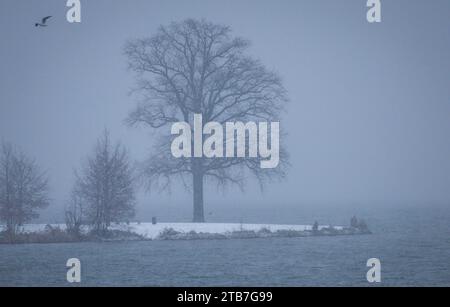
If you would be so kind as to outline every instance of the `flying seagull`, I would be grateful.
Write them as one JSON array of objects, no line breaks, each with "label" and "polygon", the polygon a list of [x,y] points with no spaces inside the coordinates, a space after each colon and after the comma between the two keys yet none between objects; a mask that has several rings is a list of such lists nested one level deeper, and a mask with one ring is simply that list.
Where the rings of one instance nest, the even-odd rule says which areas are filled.
[{"label": "flying seagull", "polygon": [[43,18],[42,19],[41,23],[35,23],[35,27],[39,27],[38,26],[42,27],[46,27],[47,25],[46,23],[48,19],[52,17],[53,16],[47,16]]}]

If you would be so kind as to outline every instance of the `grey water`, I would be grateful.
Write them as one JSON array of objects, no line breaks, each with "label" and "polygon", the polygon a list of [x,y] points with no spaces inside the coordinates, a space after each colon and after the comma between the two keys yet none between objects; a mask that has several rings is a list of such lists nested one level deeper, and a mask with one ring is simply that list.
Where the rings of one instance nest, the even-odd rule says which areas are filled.
[{"label": "grey water", "polygon": [[[385,209],[365,213],[366,220],[373,231],[373,235],[332,237],[285,238],[233,240],[183,241],[156,241],[134,242],[55,244],[0,245],[0,286],[72,286],[66,280],[66,260],[74,257],[80,259],[82,280],[79,286],[374,286],[366,281],[366,263],[369,258],[379,258],[381,262],[381,286],[450,286],[450,210],[445,208],[419,209],[415,208]],[[304,212],[298,213],[298,223],[310,221],[313,215],[332,222],[341,223],[347,218],[350,211],[338,209],[320,213],[310,211],[310,217]],[[253,216],[252,222],[267,222],[267,216]],[[293,222],[296,212],[284,217],[287,222]],[[277,222],[282,222],[283,217],[277,215]]]}]

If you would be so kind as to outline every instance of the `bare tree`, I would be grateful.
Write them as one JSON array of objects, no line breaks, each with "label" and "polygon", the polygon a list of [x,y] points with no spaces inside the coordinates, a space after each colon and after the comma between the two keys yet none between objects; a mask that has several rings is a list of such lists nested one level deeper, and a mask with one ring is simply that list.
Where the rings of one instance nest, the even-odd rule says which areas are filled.
[{"label": "bare tree", "polygon": [[84,166],[81,175],[76,173],[77,178],[74,190],[76,197],[75,201],[82,205],[84,209],[82,214],[86,217],[86,221],[93,226],[94,231],[101,233],[106,231],[112,222],[119,222],[134,216],[135,194],[134,195],[133,172],[126,149],[119,143],[111,145],[109,134],[106,130],[103,135],[98,141],[93,154]]},{"label": "bare tree", "polygon": [[27,157],[24,153],[17,150],[10,143],[2,143],[0,155],[0,220],[6,224],[6,230],[11,239],[14,239],[19,227],[35,218],[39,217],[38,210],[49,206],[48,189],[48,180],[45,173],[40,172],[38,167],[35,161]]},{"label": "bare tree", "polygon": [[[285,90],[279,77],[267,69],[258,61],[245,54],[249,44],[245,39],[232,37],[230,27],[189,19],[182,22],[160,27],[156,34],[149,38],[133,40],[126,44],[125,51],[130,69],[136,72],[137,78],[136,93],[140,94],[141,100],[128,119],[129,124],[133,125],[141,123],[155,129],[166,127],[175,122],[192,122],[193,114],[202,114],[203,122],[215,121],[223,124],[229,121],[277,121],[286,99]],[[161,132],[155,146],[155,151],[145,164],[143,172],[149,180],[149,187],[155,185],[163,189],[169,187],[172,179],[180,179],[193,192],[194,222],[204,222],[203,195],[203,186],[206,179],[214,180],[221,187],[231,183],[242,187],[249,171],[258,178],[262,186],[267,179],[284,177],[287,156],[282,146],[280,153],[280,166],[275,169],[260,170],[260,158],[216,158],[212,159],[200,158],[173,158],[170,151],[170,134]]]},{"label": "bare tree", "polygon": [[65,210],[65,218],[66,228],[67,232],[77,237],[81,237],[81,228],[85,221],[85,212],[83,204],[83,199],[82,199],[80,191],[77,190],[77,185],[72,192],[68,203]]}]

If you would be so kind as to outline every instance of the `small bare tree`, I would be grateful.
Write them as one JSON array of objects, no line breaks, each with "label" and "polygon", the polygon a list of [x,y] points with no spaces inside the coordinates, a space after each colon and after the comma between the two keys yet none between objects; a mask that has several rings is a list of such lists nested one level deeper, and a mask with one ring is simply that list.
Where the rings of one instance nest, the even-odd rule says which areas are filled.
[{"label": "small bare tree", "polygon": [[87,222],[93,226],[93,230],[100,233],[106,232],[112,222],[120,222],[134,216],[135,194],[134,195],[133,172],[126,149],[119,143],[111,145],[109,134],[106,130],[103,135],[97,142],[94,152],[82,169],[81,175],[76,173],[76,182],[74,190],[77,203],[84,208],[83,213]]},{"label": "small bare tree", "polygon": [[6,224],[6,231],[11,240],[13,240],[20,226],[33,219],[39,217],[38,210],[49,206],[48,189],[48,180],[45,173],[40,172],[38,167],[35,161],[16,149],[10,143],[2,143],[0,155],[0,220]]},{"label": "small bare tree", "polygon": [[137,92],[141,94],[142,100],[128,118],[130,125],[142,123],[154,129],[166,127],[156,144],[154,154],[148,159],[143,172],[149,180],[150,186],[155,184],[163,188],[169,188],[172,178],[181,179],[193,192],[194,222],[204,222],[203,196],[204,182],[207,178],[214,180],[221,188],[228,182],[242,187],[246,178],[245,174],[248,170],[262,183],[268,179],[284,176],[287,156],[282,146],[280,153],[280,166],[275,169],[260,169],[260,158],[184,158],[176,159],[172,157],[170,149],[171,136],[168,126],[176,122],[185,122],[192,123],[193,114],[201,114],[204,123],[214,121],[223,124],[229,121],[278,121],[286,99],[285,90],[279,77],[267,69],[258,61],[245,54],[249,44],[246,40],[232,36],[229,27],[202,21],[189,19],[182,22],[160,27],[156,34],[149,38],[133,40],[126,44],[125,51],[130,69],[137,73]]}]

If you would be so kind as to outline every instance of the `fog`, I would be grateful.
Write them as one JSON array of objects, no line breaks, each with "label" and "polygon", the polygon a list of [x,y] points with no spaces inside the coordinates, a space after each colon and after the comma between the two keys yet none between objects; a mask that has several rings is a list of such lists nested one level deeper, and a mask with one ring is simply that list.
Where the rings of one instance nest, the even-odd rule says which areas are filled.
[{"label": "fog", "polygon": [[[288,134],[285,140],[292,164],[286,180],[270,184],[262,194],[256,183],[250,181],[244,193],[235,188],[221,193],[214,185],[206,185],[205,208],[207,219],[220,221],[238,218],[245,212],[256,215],[262,210],[275,213],[293,208],[354,206],[360,208],[415,206],[448,206],[450,202],[450,119],[450,36],[449,1],[434,0],[431,5],[424,1],[382,1],[382,23],[372,25],[367,22],[365,1],[255,1],[208,1],[204,0],[182,1],[106,0],[82,1],[82,24],[71,24],[66,21],[65,1],[36,1],[2,0],[0,4],[0,138],[12,142],[34,157],[51,178],[51,206],[40,216],[43,221],[62,221],[62,213],[73,183],[73,171],[92,150],[96,140],[105,128],[110,130],[112,138],[125,144],[136,161],[142,161],[151,149],[152,131],[145,127],[130,128],[123,122],[137,101],[130,91],[134,84],[133,72],[128,71],[123,49],[127,40],[152,36],[159,25],[190,18],[201,18],[231,26],[235,35],[249,39],[252,43],[250,53],[282,77],[290,101],[279,123]],[[139,192],[136,220],[149,220],[154,214],[168,220],[191,220],[192,196],[180,186],[174,186],[171,194],[155,192]],[[35,28],[34,23],[47,15],[54,15],[47,28]]]}]

